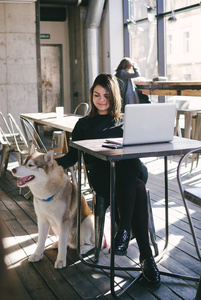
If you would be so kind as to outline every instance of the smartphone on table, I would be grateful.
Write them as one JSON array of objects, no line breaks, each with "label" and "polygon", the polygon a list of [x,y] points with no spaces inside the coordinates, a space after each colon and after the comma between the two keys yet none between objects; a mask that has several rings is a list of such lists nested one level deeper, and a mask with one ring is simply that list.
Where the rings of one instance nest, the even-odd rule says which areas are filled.
[{"label": "smartphone on table", "polygon": [[123,146],[118,144],[109,143],[106,143],[102,144],[102,147],[104,147],[112,149],[116,149],[123,148]]}]

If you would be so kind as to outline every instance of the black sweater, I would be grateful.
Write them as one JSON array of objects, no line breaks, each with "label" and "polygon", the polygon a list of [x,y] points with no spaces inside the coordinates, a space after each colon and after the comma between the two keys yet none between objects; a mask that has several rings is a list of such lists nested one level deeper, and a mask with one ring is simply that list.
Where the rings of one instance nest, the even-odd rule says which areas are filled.
[{"label": "black sweater", "polygon": [[[110,115],[98,115],[94,117],[90,117],[86,116],[80,119],[76,124],[72,133],[72,141],[80,140],[104,138],[123,137],[123,120],[116,120]],[[84,154],[84,159],[90,185],[96,192],[104,197],[109,197],[109,188],[110,164],[108,161],[104,161],[94,157],[88,154]],[[123,175],[123,181],[126,177],[127,186],[129,181],[131,187],[134,183],[134,176],[136,176],[141,179],[146,183],[148,174],[146,168],[139,159],[133,159],[128,161],[123,160],[121,164],[125,165],[126,167],[117,172],[117,164],[116,167],[116,176],[121,179]],[[70,146],[69,152],[64,156],[56,159],[59,165],[61,165],[64,169],[73,166],[78,160],[78,150]],[[135,174],[128,177],[129,169],[133,170]],[[136,174],[134,170],[134,169],[136,170]],[[119,174],[123,174],[122,176]]]},{"label": "black sweater", "polygon": [[[80,118],[76,124],[72,133],[72,141],[91,139],[107,138],[118,137],[123,137],[123,120],[116,120],[110,115],[98,115],[94,117],[86,117]],[[62,165],[64,169],[72,166],[77,162],[78,158],[78,152],[76,148],[70,147],[69,152],[64,156],[56,159],[59,165]],[[86,168],[91,170],[99,168],[104,168],[105,164],[109,164],[108,163],[86,154],[84,159],[85,159]]]}]

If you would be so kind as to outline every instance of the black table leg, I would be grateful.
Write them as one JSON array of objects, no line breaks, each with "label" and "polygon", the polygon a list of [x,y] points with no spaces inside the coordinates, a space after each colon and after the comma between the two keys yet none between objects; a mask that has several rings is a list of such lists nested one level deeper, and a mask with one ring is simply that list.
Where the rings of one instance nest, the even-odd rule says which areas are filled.
[{"label": "black table leg", "polygon": [[[110,262],[110,266],[100,265],[95,263],[91,263],[85,260],[80,253],[80,229],[81,221],[80,223],[81,207],[81,163],[82,151],[78,150],[78,205],[77,212],[78,216],[77,219],[77,231],[78,235],[77,248],[80,259],[83,263],[90,267],[108,270],[110,271],[110,285],[111,293],[114,298],[118,298],[122,296],[133,284],[139,280],[142,276],[141,274],[136,278],[117,294],[115,291],[115,270],[134,271],[139,271],[142,269],[139,267],[116,267],[115,264],[114,246],[115,224],[115,161],[110,161],[110,199],[111,221],[111,239],[110,258],[111,258]],[[159,255],[160,259],[162,258],[163,254],[166,249],[168,245],[168,185],[168,172],[167,159],[166,155],[164,159],[164,163],[165,171],[164,169],[165,189],[165,230],[166,234],[165,241],[165,245],[161,255]],[[194,277],[184,276],[184,275],[165,272],[160,272],[161,275],[166,276],[188,280],[197,281],[200,279]]]},{"label": "black table leg", "polygon": [[114,297],[116,297],[116,294],[114,290],[114,275],[115,277],[114,266],[115,262],[114,255],[114,249],[115,245],[114,244],[115,226],[115,178],[115,163],[116,162],[112,161],[110,163],[110,204],[111,222],[111,230],[110,249],[110,254],[111,252],[110,258],[111,256],[110,263],[110,280],[111,292]]},{"label": "black table leg", "polygon": [[80,234],[81,218],[81,158],[82,154],[80,150],[78,150],[78,194],[77,215],[77,234],[78,238],[77,243],[77,250],[80,257],[83,261],[81,254],[80,256]]}]

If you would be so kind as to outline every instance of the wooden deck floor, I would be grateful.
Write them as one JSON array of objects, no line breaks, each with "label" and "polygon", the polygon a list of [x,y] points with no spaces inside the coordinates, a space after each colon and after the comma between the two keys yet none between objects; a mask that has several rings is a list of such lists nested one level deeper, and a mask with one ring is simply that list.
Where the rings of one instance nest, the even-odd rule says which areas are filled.
[{"label": "wooden deck floor", "polygon": [[[8,170],[5,176],[0,179],[0,214],[4,236],[3,241],[6,252],[7,275],[1,273],[6,291],[4,298],[0,294],[0,299],[29,299],[40,300],[67,299],[71,300],[82,299],[112,299],[110,291],[110,281],[106,272],[90,268],[80,262],[75,250],[68,249],[68,266],[61,270],[54,269],[53,265],[58,251],[49,248],[56,237],[50,235],[47,241],[47,246],[43,259],[37,263],[28,263],[27,258],[34,250],[36,245],[38,232],[36,217],[31,199],[26,200],[23,195],[19,195],[15,180]],[[179,157],[175,157],[168,161],[169,171],[169,246],[164,258],[158,263],[159,270],[186,274],[192,276],[201,276],[201,264],[197,257],[192,238],[177,184],[176,177],[176,170]],[[174,300],[182,299],[189,300],[195,299],[197,286],[196,282],[161,276],[162,282],[160,289],[145,288],[139,282],[127,291],[120,299],[132,299],[149,300],[158,299],[165,300],[169,299]],[[147,185],[150,191],[159,247],[161,251],[164,246],[165,231],[164,226],[164,194],[163,171],[163,159],[150,158],[144,160],[149,170],[149,179]],[[131,241],[129,247],[127,257],[116,257],[116,264],[122,266],[132,266],[139,262],[139,257],[136,241]],[[119,290],[140,273],[133,272],[117,272],[116,283],[116,289]],[[187,177],[190,163],[183,171],[187,185],[201,186],[201,173],[196,169]],[[191,212],[197,228],[197,235],[201,240],[201,209],[190,203]],[[109,263],[108,248],[101,252],[100,262],[105,264]],[[106,237],[109,245],[109,236],[110,216],[108,211],[106,218]],[[88,187],[83,187],[83,191],[90,205],[91,197]],[[9,169],[14,166],[16,162],[10,162]],[[23,194],[27,191],[23,189]]]}]

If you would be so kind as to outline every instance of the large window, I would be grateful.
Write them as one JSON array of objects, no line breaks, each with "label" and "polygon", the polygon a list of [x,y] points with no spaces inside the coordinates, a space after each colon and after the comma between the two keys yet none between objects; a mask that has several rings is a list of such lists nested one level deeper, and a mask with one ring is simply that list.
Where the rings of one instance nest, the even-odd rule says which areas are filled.
[{"label": "large window", "polygon": [[[149,1],[143,0],[139,1],[133,0],[128,0],[129,6],[128,4],[129,10],[129,19],[137,20],[135,33],[130,35],[130,40],[129,38],[130,43],[129,48],[130,46],[130,56],[135,62],[138,65],[141,75],[142,76],[148,79],[152,79],[154,75],[157,76],[157,36],[156,32],[157,28],[156,26],[157,24],[156,20],[150,23],[147,18],[147,11],[146,6],[149,6]],[[156,5],[156,1],[152,1],[152,5],[154,6]]]},{"label": "large window", "polygon": [[131,36],[130,39],[130,49],[131,57],[137,64],[140,70],[141,76],[143,76],[148,79],[152,79],[155,76],[157,76],[157,44],[156,25],[156,21],[151,24],[147,21],[142,22],[139,26],[137,24],[137,34]]},{"label": "large window", "polygon": [[[160,76],[165,76],[170,80],[184,81],[183,80],[201,81],[201,36],[200,32],[201,24],[201,6],[199,5],[200,1],[190,0],[146,0],[128,0],[129,11],[128,12],[129,18],[136,20],[136,29],[134,33],[129,35],[129,44],[130,56],[138,65],[142,75],[147,79],[151,79]],[[158,15],[153,22],[149,22],[147,18],[147,9],[148,5],[156,8],[155,14]],[[176,17],[177,21],[171,22],[168,20],[172,14]]]},{"label": "large window", "polygon": [[[166,75],[169,80],[189,80],[196,81],[201,80],[201,54],[201,36],[199,33],[201,26],[201,7],[199,8],[191,9],[175,14],[177,21],[171,24],[168,20],[168,15],[165,19],[165,43],[167,51],[165,56],[166,60]],[[186,2],[188,2],[184,0],[182,1],[177,1],[181,4]],[[196,1],[187,1],[189,2],[194,2]]]}]

